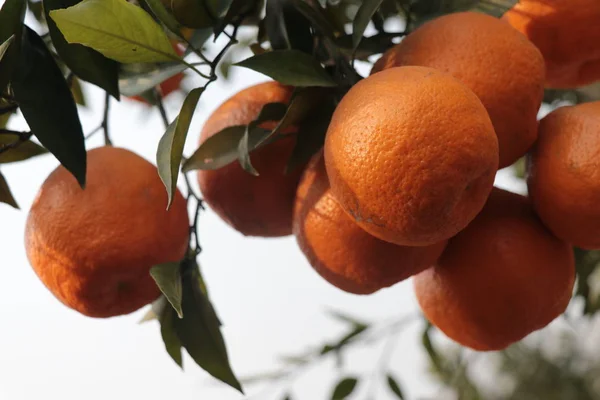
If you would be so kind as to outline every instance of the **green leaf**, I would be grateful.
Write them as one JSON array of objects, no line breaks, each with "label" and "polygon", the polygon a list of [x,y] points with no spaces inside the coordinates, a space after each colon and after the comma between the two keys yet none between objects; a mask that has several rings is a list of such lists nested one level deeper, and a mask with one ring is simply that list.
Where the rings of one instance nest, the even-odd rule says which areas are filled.
[{"label": "green leaf", "polygon": [[402,400],[404,399],[403,394],[399,385],[394,377],[390,374],[388,374],[387,377],[387,382],[388,386],[393,393],[395,394],[398,399]]},{"label": "green leaf", "polygon": [[9,205],[16,209],[19,209],[19,207],[11,192],[7,182],[0,171],[0,203],[4,203]]},{"label": "green leaf", "polygon": [[314,42],[310,29],[310,24],[304,15],[297,10],[295,5],[290,0],[266,0],[266,6],[265,17],[263,21],[266,33],[269,39],[272,48],[276,50],[295,49],[308,54],[312,53]]},{"label": "green leaf", "polygon": [[495,17],[499,18],[516,4],[518,3],[518,0],[480,0],[478,4],[471,8],[471,12],[472,11],[482,12]]},{"label": "green leaf", "polygon": [[352,36],[353,48],[356,49],[360,43],[363,35],[371,19],[375,13],[380,7],[384,0],[364,0],[361,5],[357,12],[353,22],[353,31]]},{"label": "green leaf", "polygon": [[21,111],[34,135],[38,138],[42,145],[56,157],[64,167],[73,174],[81,186],[85,186],[86,168],[86,154],[84,137],[75,102],[68,86],[59,68],[42,40],[33,30],[25,28],[18,67],[13,77],[12,86],[15,99],[19,103]]},{"label": "green leaf", "polygon": [[323,12],[324,10],[316,6],[312,6],[304,0],[293,0],[294,5],[298,11],[304,15],[311,23],[313,27],[321,32],[322,34],[331,39],[335,38],[335,28],[331,24]]},{"label": "green leaf", "polygon": [[248,125],[243,136],[238,145],[238,159],[243,169],[251,174],[255,176],[259,175],[258,171],[252,166],[249,155],[250,151],[258,147],[265,142],[266,138],[270,137],[273,134],[266,131],[263,136],[256,136],[254,139],[251,148],[249,142],[250,132],[251,132],[262,123],[268,121],[276,121],[282,119],[285,115],[287,106],[282,103],[267,103],[261,110],[258,117]]},{"label": "green leaf", "polygon": [[143,0],[152,12],[157,18],[160,21],[172,32],[178,35],[181,35],[181,30],[182,26],[172,14],[166,9],[161,0]]},{"label": "green leaf", "polygon": [[61,59],[75,75],[82,79],[100,87],[117,99],[119,99],[118,82],[118,63],[106,57],[94,50],[79,44],[69,44],[65,39],[52,18],[48,18],[48,14],[53,10],[61,9],[73,6],[81,2],[81,0],[43,0],[49,32],[54,46]]},{"label": "green leaf", "polygon": [[193,268],[183,274],[183,298],[182,305],[184,317],[174,321],[177,335],[185,349],[198,365],[214,377],[242,392],[241,386],[230,366],[226,347],[220,329],[220,323],[212,306],[202,289],[197,268]]},{"label": "green leaf", "polygon": [[182,283],[180,263],[178,262],[172,262],[153,266],[150,271],[150,274],[157,284],[161,291],[177,313],[180,319],[183,317],[182,304],[181,306],[182,298]]},{"label": "green leaf", "polygon": [[174,309],[170,307],[166,307],[160,316],[159,319],[161,326],[161,335],[167,352],[179,367],[183,368],[182,351],[182,343],[177,335],[175,322],[176,322],[178,318]]},{"label": "green leaf", "polygon": [[167,190],[168,194],[168,202],[167,209],[171,205],[174,195],[177,190],[177,183],[183,152],[184,146],[191,121],[196,107],[204,88],[200,87],[190,91],[185,100],[178,116],[168,127],[165,133],[159,142],[157,152],[157,163],[159,175]]},{"label": "green leaf", "polygon": [[355,389],[358,382],[357,378],[351,377],[347,377],[338,382],[331,396],[331,400],[342,400],[347,398]]},{"label": "green leaf", "polygon": [[107,57],[122,63],[143,63],[173,61],[181,60],[163,29],[142,9],[124,0],[84,0],[80,3],[66,9],[51,11],[49,14],[69,43],[78,43],[92,48]]},{"label": "green leaf", "polygon": [[240,164],[244,170],[252,175],[259,176],[258,172],[253,166],[250,159],[249,140],[250,129],[249,125],[246,129],[244,134],[238,145],[238,159]]},{"label": "green leaf", "polygon": [[337,85],[330,76],[317,61],[312,56],[297,50],[279,50],[253,56],[234,65],[251,69],[266,75],[283,84],[302,87],[307,86],[317,86],[332,87]]},{"label": "green leaf", "polygon": [[139,322],[140,324],[151,321],[156,319],[160,319],[160,317],[163,313],[166,307],[172,308],[164,295],[161,295],[158,299],[153,302],[150,309],[142,318]]},{"label": "green leaf", "polygon": [[[48,152],[45,148],[29,140],[22,142],[19,146],[0,153],[0,164],[11,163],[25,160]],[[2,134],[0,137],[0,146],[16,142],[19,139],[17,135]]]},{"label": "green leaf", "polygon": [[2,59],[12,43],[13,43],[15,38],[14,35],[11,35],[7,40],[0,45],[0,61],[1,63]]},{"label": "green leaf", "polygon": [[15,42],[8,48],[3,56],[0,65],[0,93],[4,91],[10,80],[18,62],[19,55],[19,51],[21,43],[23,23],[26,10],[26,2],[22,0],[6,0],[0,10],[0,43],[3,43],[14,35]]},{"label": "green leaf", "polygon": [[[237,160],[239,156],[239,144],[246,131],[246,126],[241,125],[226,128],[204,141],[196,151],[183,165],[183,171],[186,172],[199,169],[206,170],[215,170],[223,167]],[[248,141],[249,141],[248,148],[253,150],[261,138],[270,133],[271,131],[256,127],[249,130]]]},{"label": "green leaf", "polygon": [[256,0],[251,1],[247,0],[233,0],[230,5],[225,15],[219,23],[220,24],[215,25],[214,31],[215,39],[218,38],[228,24],[232,23],[235,17],[249,12],[256,7]]},{"label": "green leaf", "polygon": [[77,104],[82,106],[85,107],[87,106],[86,99],[79,80],[75,77],[73,77],[71,83],[71,92],[76,103]]},{"label": "green leaf", "polygon": [[188,68],[185,64],[173,63],[161,63],[159,64],[131,64],[123,65],[120,72],[119,81],[119,88],[122,95],[128,97],[140,95],[153,88],[168,79],[182,72]]},{"label": "green leaf", "polygon": [[194,48],[201,49],[206,41],[210,38],[213,33],[213,28],[204,28],[202,29],[195,29],[189,42],[192,46],[188,46],[184,53],[184,57],[194,52],[193,51],[192,45]]}]

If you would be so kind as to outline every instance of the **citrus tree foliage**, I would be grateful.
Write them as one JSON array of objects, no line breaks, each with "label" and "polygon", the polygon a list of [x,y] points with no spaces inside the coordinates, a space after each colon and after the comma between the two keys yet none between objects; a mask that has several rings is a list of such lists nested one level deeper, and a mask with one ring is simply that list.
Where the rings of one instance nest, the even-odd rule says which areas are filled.
[{"label": "citrus tree foliage", "polygon": [[[250,174],[259,174],[248,156],[257,148],[276,139],[287,126],[298,126],[296,146],[288,162],[288,170],[306,161],[321,148],[334,107],[348,90],[362,78],[355,68],[355,62],[371,61],[420,24],[441,14],[464,10],[473,10],[499,16],[517,2],[512,0],[192,0],[194,11],[184,21],[168,0],[6,0],[0,11],[0,165],[24,160],[50,152],[85,187],[86,165],[86,136],[102,130],[107,145],[111,143],[107,123],[111,102],[137,95],[157,107],[165,121],[165,132],[156,149],[158,171],[171,200],[180,179],[188,185],[187,201],[196,205],[188,256],[182,262],[155,266],[150,272],[163,293],[144,320],[158,319],[167,353],[182,367],[182,350],[211,375],[242,392],[242,383],[283,379],[296,369],[329,356],[340,357],[347,347],[365,341],[375,341],[397,331],[406,321],[400,320],[387,325],[365,323],[338,314],[334,315],[348,325],[348,332],[336,341],[289,359],[288,369],[240,381],[232,370],[220,328],[221,324],[196,261],[201,249],[195,229],[199,214],[203,208],[202,198],[189,187],[187,173],[199,169],[216,169],[236,161]],[[267,104],[256,120],[245,126],[228,127],[203,143],[193,154],[183,155],[187,134],[197,103],[217,78],[217,72],[226,72],[228,68],[248,68],[295,88],[289,105]],[[188,93],[177,116],[170,121],[165,114],[158,85],[183,71],[197,75],[204,83]],[[585,313],[594,313],[599,307],[596,272],[600,253],[577,250],[578,279],[577,295],[583,299]],[[85,103],[80,82],[95,85],[106,93],[103,123],[91,133],[82,131],[77,105]],[[458,368],[447,363],[431,344],[428,327],[423,334],[423,345],[442,381]],[[600,97],[597,88],[583,88],[576,92],[547,91],[545,102],[567,101],[576,102]],[[334,383],[330,396],[333,400],[347,398],[359,388],[365,379],[349,375]],[[399,399],[404,398],[399,378],[382,363],[380,368],[382,389]],[[19,110],[31,129],[23,132],[5,128],[10,117]],[[18,208],[7,182],[0,172],[0,202]],[[251,49],[253,56],[231,65],[231,53],[243,47]],[[209,59],[206,50],[218,37],[227,37],[226,43]],[[241,26],[253,28],[251,41],[238,43],[238,32]],[[37,32],[23,23],[26,12],[32,13],[42,28]],[[478,398],[477,389],[466,380],[462,389],[471,398]],[[279,121],[271,131],[260,127],[261,121]],[[183,56],[174,50],[173,42],[184,46]],[[390,20],[403,29],[388,30]],[[291,392],[282,398],[292,399]]]}]

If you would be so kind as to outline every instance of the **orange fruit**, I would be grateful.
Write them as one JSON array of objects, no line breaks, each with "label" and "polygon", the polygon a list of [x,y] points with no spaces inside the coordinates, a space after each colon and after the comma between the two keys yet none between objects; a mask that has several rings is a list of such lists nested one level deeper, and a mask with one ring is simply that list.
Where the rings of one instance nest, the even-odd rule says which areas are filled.
[{"label": "orange fruit", "polygon": [[360,81],[344,97],[335,111],[326,136],[325,149],[325,160],[333,194],[347,213],[366,231],[383,240],[405,246],[424,246],[440,242],[454,235],[464,228],[482,208],[491,190],[498,165],[498,142],[488,115],[480,100],[465,86],[450,75],[431,68],[419,67],[401,67],[385,70]]},{"label": "orange fruit", "polygon": [[596,0],[520,0],[515,6],[504,15],[503,19],[521,32],[539,48],[544,57],[546,66],[546,82],[548,86],[556,88],[568,88],[582,86],[600,80],[600,22],[600,2]]},{"label": "orange fruit", "polygon": [[503,168],[512,164],[526,153],[535,141],[537,133],[537,114],[543,98],[544,74],[544,61],[538,49],[529,41],[501,20],[484,14],[469,12],[462,12],[443,16],[426,23],[407,36],[397,45],[388,50],[374,65],[372,73],[393,67],[411,65],[431,67],[451,74],[467,86],[478,96],[488,112],[498,137],[499,147],[499,167]]},{"label": "orange fruit", "polygon": [[[225,221],[242,234],[250,236],[277,237],[291,234],[293,205],[297,186],[302,172],[302,167],[286,174],[284,170],[291,155],[296,141],[292,134],[253,151],[251,155],[251,162],[260,175],[255,177],[244,170],[237,161],[216,170],[199,170],[198,181],[206,203]],[[289,103],[293,89],[275,82],[266,82],[248,88],[237,93],[216,109],[206,122],[201,133],[200,143],[228,127],[248,124],[257,118],[264,105],[268,103]],[[275,128],[276,121],[260,124],[267,129]]]},{"label": "orange fruit", "polygon": [[576,246],[588,249],[600,249],[600,176],[598,172],[598,155],[600,151],[600,101],[556,109],[540,121],[539,138],[528,159],[528,181],[529,193],[536,211],[542,220],[556,236]]},{"label": "orange fruit", "polygon": [[340,289],[354,294],[368,294],[397,283],[433,265],[444,249],[446,241],[423,247],[409,247],[395,245],[378,239],[361,229],[342,209],[331,192],[322,153],[319,153],[312,159],[303,175],[298,189],[294,214],[294,233],[302,250],[315,270],[326,280]]},{"label": "orange fruit", "polygon": [[572,247],[551,234],[540,221],[529,202],[525,197],[498,189],[494,189],[482,211],[468,227],[449,241],[448,246],[435,266],[415,276],[414,285],[419,305],[427,318],[450,338],[463,345],[479,351],[500,350],[521,339],[533,331],[543,328],[565,310],[571,297],[575,278],[574,257]]},{"label": "orange fruit", "polygon": [[89,317],[110,317],[130,313],[153,301],[161,294],[149,272],[151,267],[157,264],[180,261],[184,256],[188,245],[189,225],[186,203],[181,194],[177,192],[170,210],[166,210],[167,194],[154,165],[128,150],[110,147],[103,147],[88,151],[86,189],[82,190],[69,172],[62,165],[52,172],[42,186],[32,206],[27,220],[25,241],[28,258],[37,275],[50,291],[67,306]]}]

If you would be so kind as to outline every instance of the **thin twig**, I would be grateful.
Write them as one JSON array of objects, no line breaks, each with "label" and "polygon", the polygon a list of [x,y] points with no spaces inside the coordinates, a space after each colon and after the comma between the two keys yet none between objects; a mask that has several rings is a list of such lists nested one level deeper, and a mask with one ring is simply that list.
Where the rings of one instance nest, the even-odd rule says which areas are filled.
[{"label": "thin twig", "polygon": [[105,145],[108,146],[112,146],[112,142],[110,138],[109,130],[109,126],[108,122],[110,105],[110,96],[108,92],[105,95],[105,101],[103,119],[101,127],[102,127],[104,133],[104,137]]},{"label": "thin twig", "polygon": [[9,134],[18,136],[18,139],[13,142],[6,144],[0,145],[0,154],[1,154],[9,150],[14,149],[18,147],[23,143],[29,140],[33,134],[33,133],[29,131],[27,132],[13,131],[6,129],[0,129],[0,133],[5,134]]}]

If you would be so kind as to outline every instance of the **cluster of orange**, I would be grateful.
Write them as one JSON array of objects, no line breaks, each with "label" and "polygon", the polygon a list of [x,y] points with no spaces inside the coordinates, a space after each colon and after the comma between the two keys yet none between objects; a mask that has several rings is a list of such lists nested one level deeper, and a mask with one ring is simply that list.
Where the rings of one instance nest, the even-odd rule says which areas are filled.
[{"label": "cluster of orange", "polygon": [[[260,176],[249,175],[235,162],[217,170],[198,171],[198,181],[205,201],[225,221],[244,235],[275,237],[294,233],[303,252],[316,271],[332,284],[350,293],[369,294],[413,276],[418,300],[426,317],[455,341],[478,350],[501,349],[549,323],[564,311],[572,294],[575,276],[572,246],[600,248],[600,178],[595,157],[600,153],[600,102],[561,108],[537,123],[544,86],[573,87],[600,80],[600,3],[595,0],[523,0],[501,20],[483,14],[460,13],[443,16],[423,25],[382,56],[369,76],[350,89],[337,107],[328,130],[324,149],[307,164],[285,175],[283,171],[296,143],[295,128],[283,133],[282,138],[252,152],[251,159]],[[128,313],[155,299],[159,293],[147,272],[153,264],[182,259],[188,242],[188,218],[182,196],[178,193],[170,211],[165,211],[166,195],[153,166],[123,149],[103,148],[89,151],[88,187],[82,192],[61,166],[48,178],[32,208],[27,228],[28,255],[37,274],[62,302],[87,315],[101,317]],[[222,104],[208,119],[201,134],[201,143],[224,128],[251,123],[267,103],[289,103],[293,89],[273,81],[244,89]],[[497,169],[511,164],[529,152],[529,198],[492,188]],[[565,28],[564,20],[574,23]]]}]

